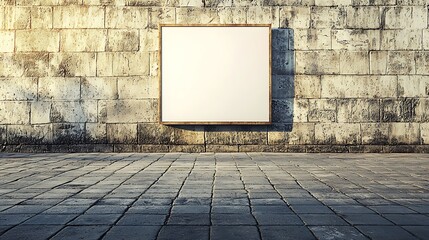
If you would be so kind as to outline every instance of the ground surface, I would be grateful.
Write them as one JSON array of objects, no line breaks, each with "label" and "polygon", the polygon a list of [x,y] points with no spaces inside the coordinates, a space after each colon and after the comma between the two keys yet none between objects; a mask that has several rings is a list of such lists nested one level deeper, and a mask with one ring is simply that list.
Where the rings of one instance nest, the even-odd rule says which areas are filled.
[{"label": "ground surface", "polygon": [[404,154],[290,154],[235,153],[231,154],[0,154],[0,239],[198,239],[367,239],[429,239],[429,155]]}]

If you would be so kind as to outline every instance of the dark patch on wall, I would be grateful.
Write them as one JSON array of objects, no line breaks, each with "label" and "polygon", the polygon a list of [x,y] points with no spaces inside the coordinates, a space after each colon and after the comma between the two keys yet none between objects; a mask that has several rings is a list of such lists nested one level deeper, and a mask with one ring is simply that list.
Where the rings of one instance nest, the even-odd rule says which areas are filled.
[{"label": "dark patch on wall", "polygon": [[418,99],[414,98],[405,98],[400,100],[390,99],[385,99],[381,101],[381,105],[382,119],[383,122],[409,122],[413,121],[415,114],[415,109],[419,101]]},{"label": "dark patch on wall", "polygon": [[53,143],[56,144],[76,144],[83,143],[85,133],[84,124],[82,123],[56,123],[58,124],[53,124]]}]

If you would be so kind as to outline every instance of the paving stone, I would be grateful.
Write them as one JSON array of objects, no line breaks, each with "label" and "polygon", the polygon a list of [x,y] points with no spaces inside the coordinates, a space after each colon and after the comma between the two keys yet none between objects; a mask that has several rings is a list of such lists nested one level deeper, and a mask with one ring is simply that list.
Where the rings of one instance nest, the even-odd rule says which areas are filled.
[{"label": "paving stone", "polygon": [[77,217],[76,213],[72,215],[66,214],[55,215],[51,214],[39,214],[22,223],[24,225],[64,225],[66,224],[73,219]]},{"label": "paving stone", "polygon": [[398,226],[357,226],[358,229],[363,233],[368,236],[372,239],[383,239],[402,240],[413,240],[417,239],[417,238],[413,236],[402,228]]},{"label": "paving stone", "polygon": [[103,239],[104,240],[138,240],[142,239],[149,240],[155,240],[158,233],[161,227],[159,226],[113,226],[106,234]]},{"label": "paving stone", "polygon": [[109,198],[107,199],[102,199],[97,202],[96,205],[114,205],[127,206],[131,204],[136,200],[134,199],[117,198],[119,199],[112,198]]},{"label": "paving stone", "polygon": [[285,205],[266,205],[268,206],[262,205],[253,205],[252,208],[252,212],[257,213],[278,213],[289,214],[293,214],[292,210],[287,206]]},{"label": "paving stone", "polygon": [[109,228],[109,226],[67,226],[59,232],[52,238],[50,239],[55,240],[74,240],[78,239],[93,240],[98,240]]},{"label": "paving stone", "polygon": [[44,211],[43,213],[50,214],[77,214],[85,212],[89,207],[90,206],[84,206],[78,205],[72,206],[68,206],[62,205],[64,206],[57,205]]},{"label": "paving stone", "polygon": [[338,216],[334,214],[299,214],[299,217],[303,220],[306,225],[310,225],[314,226],[316,225],[329,226],[335,226],[348,225],[348,223]]},{"label": "paving stone", "polygon": [[210,235],[210,239],[215,240],[233,239],[236,240],[260,240],[258,229],[257,230],[256,226],[213,226],[211,229]]},{"label": "paving stone", "polygon": [[428,238],[429,234],[429,228],[426,226],[404,226],[403,228],[410,232],[416,236],[422,239]]},{"label": "paving stone", "polygon": [[408,214],[409,213],[416,213],[416,212],[406,207],[397,205],[381,205],[379,206],[369,206],[369,208],[381,214],[392,213]]},{"label": "paving stone", "polygon": [[0,226],[5,226],[3,225],[10,226],[16,225],[28,219],[34,215],[35,214],[0,214]]},{"label": "paving stone", "polygon": [[392,225],[394,224],[381,216],[377,214],[342,214],[341,216],[352,225]]},{"label": "paving stone", "polygon": [[166,198],[160,198],[148,199],[142,198],[144,199],[138,199],[134,204],[134,206],[141,205],[146,205],[144,206],[151,205],[170,205],[172,203],[172,199]]},{"label": "paving stone", "polygon": [[178,213],[173,213],[175,214],[171,214],[168,220],[168,225],[210,225],[210,218],[209,214],[198,214]]},{"label": "paving stone", "polygon": [[290,207],[292,208],[292,210],[299,214],[306,214],[304,213],[315,214],[319,213],[322,214],[327,214],[334,213],[328,207],[321,205],[323,206],[317,205],[294,205]]},{"label": "paving stone", "polygon": [[166,215],[159,215],[139,214],[126,214],[118,221],[117,225],[137,226],[138,225],[163,225],[165,221],[166,217]]},{"label": "paving stone", "polygon": [[162,205],[158,206],[154,205],[155,206],[147,206],[139,205],[137,206],[133,206],[128,209],[127,213],[133,213],[152,214],[168,214],[170,210],[171,207],[166,205]]},{"label": "paving stone", "polygon": [[33,205],[17,205],[19,206],[14,206],[8,209],[3,211],[2,213],[9,214],[36,214],[44,211],[49,208],[49,206]]},{"label": "paving stone", "polygon": [[44,225],[21,225],[13,228],[8,231],[2,235],[1,234],[0,239],[23,239],[21,240],[28,239],[46,239],[53,235],[62,228],[62,226]]},{"label": "paving stone", "polygon": [[250,199],[251,203],[251,205],[286,205],[286,203],[281,199]]},{"label": "paving stone", "polygon": [[125,211],[127,208],[127,206],[123,206],[119,205],[118,206],[112,205],[96,205],[94,206],[93,206],[86,211],[87,214],[102,214],[115,213],[119,214],[125,212]]},{"label": "paving stone", "polygon": [[384,214],[383,216],[389,220],[393,222],[398,225],[414,225],[418,226],[422,225],[425,226],[429,226],[429,217],[424,215],[418,214]]},{"label": "paving stone", "polygon": [[168,225],[162,227],[159,233],[157,240],[166,240],[175,239],[179,240],[198,239],[204,240],[205,239],[209,240],[209,231],[210,231],[208,226],[168,226]]},{"label": "paving stone", "polygon": [[316,239],[312,234],[308,228],[304,226],[262,226],[261,225],[260,230],[262,237],[263,240],[293,240],[297,239],[308,240],[314,240]]},{"label": "paving stone", "polygon": [[333,210],[337,213],[344,214],[370,214],[375,212],[366,207],[358,205],[345,205],[343,206],[332,206]]},{"label": "paving stone", "polygon": [[356,229],[352,227],[348,226],[313,226],[308,228],[310,228],[310,229],[318,239],[348,239],[352,240],[357,239],[369,239],[363,235]]},{"label": "paving stone", "polygon": [[246,198],[233,199],[223,198],[213,198],[213,200],[212,204],[215,205],[224,205],[222,206],[229,205],[241,205],[241,206],[245,205],[249,205],[249,200]]},{"label": "paving stone", "polygon": [[211,220],[213,225],[256,225],[256,222],[251,214],[217,214],[217,213],[211,215]]},{"label": "paving stone", "polygon": [[172,213],[195,213],[208,214],[210,211],[210,206],[208,205],[174,205],[172,209]]},{"label": "paving stone", "polygon": [[211,211],[213,213],[227,213],[231,214],[240,213],[250,213],[250,207],[248,206],[238,206],[230,205],[232,206],[227,206],[213,205]]},{"label": "paving stone", "polygon": [[298,216],[294,214],[285,214],[265,213],[254,213],[254,215],[259,225],[302,225],[304,224]]},{"label": "paving stone", "polygon": [[69,225],[113,225],[116,221],[121,215],[119,214],[83,214],[85,215],[81,215],[71,222],[70,221]]}]

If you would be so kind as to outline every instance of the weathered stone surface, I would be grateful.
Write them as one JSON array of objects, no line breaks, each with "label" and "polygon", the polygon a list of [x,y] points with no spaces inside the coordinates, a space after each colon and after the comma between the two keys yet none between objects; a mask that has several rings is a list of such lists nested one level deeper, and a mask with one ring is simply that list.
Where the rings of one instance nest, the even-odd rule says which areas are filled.
[{"label": "weathered stone surface", "polygon": [[372,98],[395,97],[397,96],[397,78],[394,76],[323,76],[321,82],[322,86],[321,95],[323,99],[325,97],[330,98]]},{"label": "weathered stone surface", "polygon": [[49,72],[49,53],[17,53],[13,54],[9,53],[0,54],[0,77],[24,77],[22,76],[30,77],[40,77],[47,76]]},{"label": "weathered stone surface", "polygon": [[138,127],[138,140],[139,144],[149,144],[153,145],[164,144],[172,144],[173,142],[173,136],[174,128],[166,125],[155,124],[153,123],[148,124],[144,123],[145,124],[139,124]]},{"label": "weathered stone surface", "polygon": [[238,145],[206,145],[206,152],[238,152],[239,150]]},{"label": "weathered stone surface", "polygon": [[58,124],[53,124],[53,143],[56,144],[75,144],[82,143],[84,139],[85,130],[84,125],[83,123],[56,123]]},{"label": "weathered stone surface", "polygon": [[370,54],[370,74],[386,74],[387,68],[387,62],[388,52],[386,51],[371,51]]},{"label": "weathered stone surface", "polygon": [[269,126],[268,127],[268,138],[267,142],[271,145],[284,144],[288,143],[288,136],[287,132],[291,132],[293,128],[292,124],[274,124]]},{"label": "weathered stone surface", "polygon": [[336,101],[333,99],[309,99],[309,111],[308,118],[310,122],[335,122],[336,120]]},{"label": "weathered stone surface", "polygon": [[313,123],[294,123],[292,127],[292,131],[288,133],[287,132],[288,138],[288,143],[292,145],[313,144],[315,140],[315,124]]},{"label": "weathered stone surface", "polygon": [[133,144],[137,143],[137,124],[107,124],[107,139],[108,143],[116,143],[129,144]]},{"label": "weathered stone surface", "polygon": [[423,47],[425,50],[429,50],[429,29],[424,29],[423,32]]},{"label": "weathered stone surface", "polygon": [[421,52],[416,52],[415,56],[416,64],[416,74],[418,74],[427,75],[429,72],[429,51],[423,51]]},{"label": "weathered stone surface", "polygon": [[242,24],[246,23],[246,17],[247,11],[246,13],[246,8],[222,8],[218,9],[219,20],[221,24]]},{"label": "weathered stone surface", "polygon": [[328,7],[312,7],[311,10],[311,24],[310,26],[314,28],[321,28],[319,29],[327,28],[340,29],[345,27],[346,23],[346,10],[342,7],[334,7],[336,8]]},{"label": "weathered stone surface", "polygon": [[368,74],[369,72],[369,56],[368,52],[358,51],[345,51],[340,53],[340,74]]},{"label": "weathered stone surface", "polygon": [[294,32],[294,49],[297,50],[312,50],[327,49],[331,49],[331,29],[295,29]]},{"label": "weathered stone surface", "polygon": [[392,144],[420,144],[419,125],[418,123],[390,123],[389,128],[389,143]]},{"label": "weathered stone surface", "polygon": [[44,144],[52,142],[52,128],[51,124],[44,124],[42,125],[9,125],[7,129],[8,131],[8,136],[7,140],[8,144]]},{"label": "weathered stone surface", "polygon": [[206,131],[205,136],[207,145],[235,145],[239,142],[236,128],[235,128],[231,126],[209,126],[205,129]]},{"label": "weathered stone surface", "polygon": [[143,122],[156,122],[158,119],[158,101],[151,99],[147,99],[145,100],[125,100],[99,101],[98,109],[99,113],[98,121],[104,123],[120,123]]},{"label": "weathered stone surface", "polygon": [[382,24],[384,22],[384,26],[382,25],[385,29],[420,29],[427,28],[427,11],[426,7],[422,6],[396,6],[394,7],[386,7],[382,9]]},{"label": "weathered stone surface", "polygon": [[147,28],[148,24],[148,9],[140,7],[106,7],[106,28],[132,28],[143,29]]},{"label": "weathered stone surface", "polygon": [[315,125],[315,142],[318,144],[360,144],[361,142],[360,128],[360,124],[354,123],[321,123]]},{"label": "weathered stone surface", "polygon": [[25,29],[30,28],[31,16],[31,9],[30,7],[6,6],[4,9],[4,15],[2,15],[4,18],[4,28],[7,29]]},{"label": "weathered stone surface", "polygon": [[203,145],[170,145],[169,148],[169,152],[176,152],[193,153],[198,153],[205,152],[205,146]]},{"label": "weathered stone surface", "polygon": [[158,36],[159,34],[158,29],[141,29],[140,32],[140,50],[143,51],[158,51],[159,49],[159,41]]},{"label": "weathered stone surface", "polygon": [[31,102],[31,117],[30,115],[31,120],[31,124],[33,124],[50,123],[51,109],[52,102],[38,101],[35,101]]},{"label": "weathered stone surface", "polygon": [[97,101],[63,101],[59,102],[52,102],[51,116],[50,118],[52,123],[60,123],[69,122],[74,123],[79,122],[77,123],[86,122],[97,122]]},{"label": "weathered stone surface", "polygon": [[332,30],[332,49],[360,50],[378,50],[380,47],[380,31],[376,30],[349,29],[343,29],[339,30]]},{"label": "weathered stone surface", "polygon": [[281,7],[279,11],[280,19],[280,27],[293,28],[291,29],[305,28],[309,28],[310,24],[310,7],[296,6],[289,6],[285,7]]},{"label": "weathered stone surface", "polygon": [[45,7],[33,6],[31,9],[31,28],[34,29],[48,29],[53,27],[53,8],[51,7]]},{"label": "weathered stone surface", "polygon": [[339,99],[337,102],[337,122],[349,122],[351,123],[356,122],[380,122],[380,111],[379,100],[375,99]]},{"label": "weathered stone surface", "polygon": [[68,78],[50,77],[47,78],[40,78],[38,88],[38,95],[39,99],[44,99],[65,100],[75,100],[80,99],[80,78]]},{"label": "weathered stone surface", "polygon": [[415,74],[416,64],[415,66],[414,61],[410,61],[410,59],[414,59],[415,58],[415,54],[414,52],[406,51],[389,51],[388,53],[388,57],[387,74]]},{"label": "weathered stone surface", "polygon": [[118,80],[118,93],[120,99],[136,99],[153,98],[157,98],[159,94],[158,89],[159,88],[158,79],[149,77],[119,77]]},{"label": "weathered stone surface", "polygon": [[362,123],[361,126],[362,140],[362,144],[381,145],[383,145],[388,144],[389,124],[385,123]]},{"label": "weathered stone surface", "polygon": [[247,15],[247,23],[252,24],[271,24],[273,28],[278,28],[279,26],[279,8],[277,7],[264,7],[256,6],[254,7],[252,6],[248,8]]},{"label": "weathered stone surface", "polygon": [[272,98],[274,99],[278,99],[293,98],[294,96],[294,81],[296,84],[296,80],[294,80],[294,76],[292,75],[273,75],[272,78]]},{"label": "weathered stone surface", "polygon": [[179,24],[215,24],[220,22],[220,19],[216,9],[214,8],[177,8],[176,11],[176,22]]},{"label": "weathered stone surface", "polygon": [[429,123],[421,123],[420,126],[420,131],[422,144],[429,144]]},{"label": "weathered stone surface", "polygon": [[352,4],[355,5],[371,5],[375,6],[382,5],[396,5],[396,0],[352,0]]},{"label": "weathered stone surface", "polygon": [[112,72],[113,76],[120,76],[149,75],[150,68],[149,63],[149,52],[123,52],[121,53],[115,53],[113,56],[113,67]]},{"label": "weathered stone surface", "polygon": [[107,52],[98,52],[96,56],[97,59],[96,64],[96,75],[99,76],[113,76],[113,54],[115,53]]},{"label": "weathered stone surface", "polygon": [[86,123],[85,126],[85,142],[88,143],[107,143],[107,128],[106,124],[94,123]]},{"label": "weathered stone surface", "polygon": [[193,145],[198,144],[199,146],[204,143],[204,127],[202,126],[184,126],[180,127],[173,127],[173,139],[172,143],[181,145],[179,144],[185,145],[189,144]]},{"label": "weathered stone surface", "polygon": [[81,98],[90,100],[101,99],[117,99],[118,94],[117,85],[117,78],[110,77],[102,78],[95,78],[91,77],[89,78],[82,78],[81,83]]},{"label": "weathered stone surface", "polygon": [[6,145],[7,143],[7,126],[5,125],[0,125],[0,146],[2,146],[2,148],[0,149],[4,150],[4,147],[1,145]]},{"label": "weathered stone surface", "polygon": [[298,98],[320,98],[321,90],[321,83],[320,78],[319,76],[309,75],[297,75],[296,74],[294,84],[295,82],[295,97]]},{"label": "weathered stone surface", "polygon": [[429,99],[427,98],[421,98],[416,100],[413,106],[414,108],[415,113],[413,117],[413,120],[416,122],[429,122]]},{"label": "weathered stone surface", "polygon": [[13,52],[14,50],[14,46],[15,36],[13,31],[0,31],[0,42],[2,43],[0,46],[0,52]]},{"label": "weathered stone surface", "polygon": [[176,12],[174,8],[166,7],[158,8],[160,7],[153,7],[148,10],[149,19],[148,28],[151,29],[158,29],[160,23],[161,24],[175,24]]},{"label": "weathered stone surface", "polygon": [[159,72],[159,57],[158,52],[150,52],[149,55],[149,66],[150,64],[149,75],[152,76],[158,76]]},{"label": "weathered stone surface", "polygon": [[61,45],[60,47],[62,52],[85,52],[104,51],[105,47],[107,31],[98,29],[66,29],[61,31]]},{"label": "weathered stone surface", "polygon": [[265,126],[243,126],[239,128],[237,128],[237,138],[238,142],[241,146],[243,144],[258,145],[266,145],[267,143],[268,136],[267,131],[267,127]]},{"label": "weathered stone surface", "polygon": [[[105,15],[104,8],[100,6],[89,6],[73,5],[68,6],[57,6],[53,8],[53,27],[56,28],[104,28]],[[106,23],[109,23],[109,15],[107,15]],[[107,27],[112,27],[108,25]]]},{"label": "weathered stone surface", "polygon": [[429,78],[426,76],[421,76],[415,75],[413,76],[398,76],[398,96],[401,97],[425,97],[429,96]]},{"label": "weathered stone surface", "polygon": [[271,38],[272,44],[272,51],[278,51],[283,52],[289,50],[293,50],[295,46],[289,46],[290,41],[291,37],[292,39],[294,38],[292,29],[284,29],[278,28],[280,29],[272,29],[271,33],[272,35],[272,40]]},{"label": "weathered stone surface", "polygon": [[124,29],[112,29],[108,31],[108,38],[106,50],[109,51],[138,51],[139,49],[139,41],[140,43],[139,35],[139,31],[136,29],[122,30]]},{"label": "weathered stone surface", "polygon": [[59,52],[59,32],[54,30],[22,30],[20,31],[16,31],[16,36],[15,43],[16,51],[22,51],[33,52],[38,51]]},{"label": "weathered stone surface", "polygon": [[294,60],[294,52],[292,51],[275,51],[273,52],[272,53],[272,72],[273,74],[284,75],[292,75],[294,72],[295,63]]},{"label": "weathered stone surface", "polygon": [[293,122],[308,122],[309,110],[309,103],[307,99],[295,99],[293,102]]},{"label": "weathered stone surface", "polygon": [[347,20],[347,28],[368,29],[376,29],[380,27],[380,12],[379,7],[375,6],[366,6],[358,7],[354,6],[356,7],[348,7],[346,8]]},{"label": "weathered stone surface", "polygon": [[74,76],[96,76],[96,57],[95,53],[57,53],[55,54],[50,54],[50,66],[51,76],[71,77]]},{"label": "weathered stone surface", "polygon": [[35,100],[37,97],[37,78],[0,78],[0,100]]},{"label": "weathered stone surface", "polygon": [[275,123],[291,123],[293,120],[294,114],[293,116],[294,110],[294,100],[293,98],[290,98],[286,99],[273,99],[272,102],[272,121]]},{"label": "weathered stone surface", "polygon": [[29,102],[19,101],[0,101],[0,112],[3,114],[0,114],[0,124],[29,124],[30,120],[30,106]]},{"label": "weathered stone surface", "polygon": [[296,64],[295,72],[298,74],[338,74],[340,67],[340,61],[339,52],[335,51],[326,50],[320,51],[295,51],[296,59]]},{"label": "weathered stone surface", "polygon": [[411,98],[406,98],[397,100],[389,99],[385,99],[381,100],[381,120],[384,122],[411,122],[415,114],[415,110],[418,100]]}]

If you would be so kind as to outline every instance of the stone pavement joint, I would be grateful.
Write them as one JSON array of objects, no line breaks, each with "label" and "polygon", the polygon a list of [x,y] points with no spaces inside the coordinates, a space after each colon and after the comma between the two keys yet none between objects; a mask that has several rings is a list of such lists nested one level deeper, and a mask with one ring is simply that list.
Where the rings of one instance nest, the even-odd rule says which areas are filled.
[{"label": "stone pavement joint", "polygon": [[0,239],[214,239],[257,239],[261,240],[284,239],[428,239],[429,234],[429,155],[417,154],[313,154],[281,153],[70,153],[22,154],[2,153],[0,157]]}]

